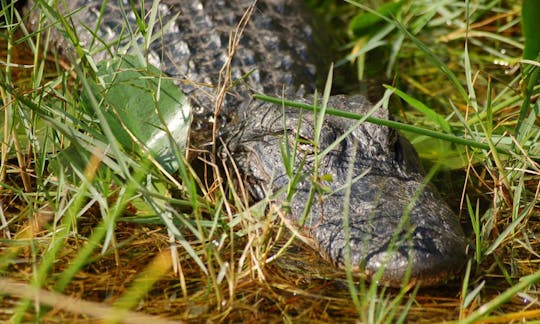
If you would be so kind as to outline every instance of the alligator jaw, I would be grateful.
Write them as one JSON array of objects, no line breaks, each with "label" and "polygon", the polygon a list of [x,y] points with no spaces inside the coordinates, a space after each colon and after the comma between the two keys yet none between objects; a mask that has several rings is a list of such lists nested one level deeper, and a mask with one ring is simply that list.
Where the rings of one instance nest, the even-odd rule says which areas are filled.
[{"label": "alligator jaw", "polygon": [[[429,185],[420,192],[422,184],[415,181],[405,181],[393,178],[375,177],[369,175],[353,184],[351,194],[355,193],[350,202],[350,212],[348,216],[348,227],[349,237],[346,239],[345,218],[344,213],[331,215],[324,205],[315,207],[314,212],[328,214],[317,227],[313,229],[313,235],[326,255],[340,267],[347,267],[347,253],[349,253],[350,267],[382,285],[400,287],[406,284],[420,284],[424,286],[434,285],[452,278],[462,269],[466,258],[466,240],[457,218]],[[364,188],[378,186],[375,197]],[[340,197],[329,197],[330,204],[338,204]]]}]

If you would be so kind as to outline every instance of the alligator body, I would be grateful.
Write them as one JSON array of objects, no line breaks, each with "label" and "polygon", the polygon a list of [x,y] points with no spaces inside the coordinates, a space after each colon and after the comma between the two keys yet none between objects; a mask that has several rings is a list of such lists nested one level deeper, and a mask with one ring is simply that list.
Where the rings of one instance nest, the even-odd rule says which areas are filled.
[{"label": "alligator body", "polygon": [[[289,152],[292,157],[291,169],[301,172],[287,214],[316,242],[320,251],[338,266],[345,266],[349,261],[352,268],[372,278],[381,269],[380,283],[398,287],[408,274],[412,283],[436,284],[456,274],[465,262],[466,239],[455,215],[430,184],[425,184],[417,154],[409,143],[394,131],[384,127],[326,115],[319,139],[315,139],[315,114],[254,101],[250,95],[254,91],[287,96],[302,100],[302,93],[313,91],[318,74],[326,75],[327,68],[321,69],[329,57],[324,50],[317,50],[317,40],[322,37],[314,32],[309,14],[299,1],[275,0],[257,1],[245,30],[236,29],[252,1],[248,0],[169,0],[160,2],[154,34],[160,37],[148,46],[149,60],[175,79],[200,111],[213,111],[218,84],[224,80],[243,80],[241,85],[229,88],[223,104],[224,115],[235,113],[237,121],[224,128],[222,137],[235,163],[244,175],[246,187],[255,199],[261,199],[277,193],[277,199],[287,199],[287,191],[292,175],[284,165],[283,152]],[[132,39],[136,27],[135,16],[128,4],[112,1],[102,10],[100,1],[70,1],[64,12],[76,11],[71,17],[85,46],[90,46],[92,38],[87,29],[94,30],[108,42],[106,47],[120,47]],[[363,96],[331,96],[330,107],[366,114],[372,107]],[[312,191],[313,204],[305,220],[300,219]],[[375,117],[387,118],[387,111],[375,111]],[[225,65],[234,53],[229,69],[221,70]],[[235,36],[239,36],[237,46],[231,49]],[[94,42],[93,50],[105,44]],[[58,38],[58,47],[64,46],[62,38]],[[127,25],[122,16],[129,17]],[[100,10],[105,13],[99,20]],[[348,135],[336,142],[344,134]]]}]

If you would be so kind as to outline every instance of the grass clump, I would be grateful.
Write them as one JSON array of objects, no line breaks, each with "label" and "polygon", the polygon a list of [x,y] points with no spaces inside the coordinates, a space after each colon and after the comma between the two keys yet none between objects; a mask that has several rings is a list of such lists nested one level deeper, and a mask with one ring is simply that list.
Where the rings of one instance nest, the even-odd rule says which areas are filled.
[{"label": "grass clump", "polygon": [[[265,200],[247,209],[246,192],[232,192],[235,170],[223,177],[224,183],[203,184],[184,156],[185,148],[176,144],[172,153],[179,169],[174,173],[160,165],[134,133],[126,132],[135,147],[127,149],[118,138],[118,126],[102,113],[103,101],[95,93],[97,65],[91,54],[98,48],[113,48],[121,44],[99,40],[90,48],[81,47],[67,13],[59,14],[45,3],[37,0],[39,18],[38,35],[27,32],[12,5],[3,2],[4,38],[0,94],[3,103],[0,178],[1,209],[0,306],[3,321],[82,321],[96,317],[112,321],[158,320],[154,315],[173,320],[231,321],[253,319],[269,321],[325,321],[402,322],[527,320],[540,317],[538,297],[538,249],[540,185],[538,107],[537,58],[520,59],[523,41],[520,31],[520,3],[403,1],[388,3],[373,1],[366,7],[356,4],[356,10],[327,0],[313,5],[328,9],[328,20],[363,21],[363,28],[349,27],[348,57],[341,64],[352,62],[360,79],[378,76],[395,96],[391,108],[400,120],[434,130],[445,142],[424,133],[407,132],[422,156],[451,170],[465,170],[468,187],[453,206],[470,225],[475,248],[462,281],[451,282],[443,289],[388,290],[336,270],[321,260],[316,251],[292,237],[275,207]],[[134,41],[123,44],[140,56],[137,34],[148,44],[157,11],[157,2],[137,19],[138,29],[124,31]],[[52,54],[50,24],[54,21],[75,49],[70,62]],[[162,88],[160,83],[152,94],[156,103]],[[508,70],[520,61],[522,69]],[[453,141],[448,138],[465,138],[468,142]],[[167,128],[163,119],[155,124]],[[90,106],[82,110],[84,99]]]},{"label": "grass clump", "polygon": [[[538,256],[532,247],[539,243],[534,238],[538,232],[538,203],[540,183],[538,175],[538,102],[531,98],[538,96],[539,84],[531,76],[538,67],[538,62],[521,60],[521,69],[511,71],[506,67],[520,63],[522,41],[518,38],[520,27],[519,3],[499,5],[494,3],[402,3],[401,9],[393,13],[394,19],[382,15],[379,21],[384,21],[394,42],[390,46],[380,45],[379,51],[386,51],[390,58],[401,56],[408,68],[399,65],[399,60],[389,60],[386,72],[393,76],[394,90],[403,102],[423,115],[424,121],[446,133],[469,137],[490,147],[476,150],[446,143],[438,143],[421,135],[416,135],[411,138],[423,156],[442,160],[448,168],[466,167],[468,183],[477,183],[472,190],[482,190],[482,195],[493,203],[486,209],[482,208],[481,198],[475,199],[470,191],[464,191],[460,202],[466,219],[470,217],[476,245],[473,258],[476,262],[476,271],[467,273],[463,285],[460,318],[472,321],[497,310],[504,313],[517,293],[537,296],[538,271],[533,265]],[[489,291],[497,286],[498,277],[507,285],[506,293],[498,297],[490,296]],[[379,34],[359,34],[359,41],[374,42]],[[407,119],[418,118],[409,112],[397,114]],[[381,16],[380,12],[371,10],[351,1],[373,15]],[[523,314],[524,318],[539,316],[533,312]],[[407,87],[407,94],[396,89]],[[468,317],[469,309],[474,309],[479,308]],[[511,316],[519,318],[519,310]],[[491,300],[482,307],[482,300]],[[408,46],[413,46],[417,50],[409,51]],[[421,101],[416,100],[415,96],[422,97]],[[507,147],[502,153],[500,147]]]}]

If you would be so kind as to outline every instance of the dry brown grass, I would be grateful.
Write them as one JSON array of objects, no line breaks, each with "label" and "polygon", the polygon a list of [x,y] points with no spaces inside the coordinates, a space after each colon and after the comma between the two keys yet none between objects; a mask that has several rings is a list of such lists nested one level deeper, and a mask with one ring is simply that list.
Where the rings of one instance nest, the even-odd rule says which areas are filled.
[{"label": "dry brown grass", "polygon": [[[35,279],[35,268],[51,240],[51,211],[43,201],[27,198],[37,196],[32,155],[4,160],[0,194],[3,219],[10,223],[0,231],[0,267],[2,274],[0,281],[0,321],[8,321],[24,298],[32,301],[22,321],[84,323],[121,318],[126,323],[167,321],[212,322],[297,322],[321,323],[371,321],[385,316],[369,315],[385,309],[398,309],[397,315],[406,310],[406,321],[413,323],[435,323],[464,319],[519,282],[522,277],[539,272],[540,266],[540,206],[538,202],[532,212],[498,248],[478,265],[473,266],[468,285],[469,292],[483,283],[482,290],[467,307],[463,307],[462,277],[439,287],[410,290],[398,304],[390,306],[400,291],[377,287],[373,295],[367,292],[370,285],[355,277],[355,284],[363,289],[360,310],[352,302],[345,273],[336,269],[319,255],[315,249],[296,238],[285,253],[269,262],[264,262],[288,243],[290,232],[275,215],[268,216],[269,222],[262,219],[264,215],[248,216],[230,231],[244,230],[249,234],[238,238],[232,233],[214,250],[208,247],[209,242],[201,242],[187,233],[185,238],[198,252],[211,274],[205,274],[188,253],[174,244],[171,251],[170,237],[162,224],[140,224],[123,219],[116,223],[113,244],[103,253],[95,252],[62,293],[51,293],[60,274],[68,268],[101,219],[96,206],[89,209],[78,221],[77,230],[72,233],[55,261],[51,274],[38,290],[29,284]],[[492,242],[511,224],[513,204],[510,190],[502,184],[497,168],[471,165],[470,177],[476,179],[473,189],[489,199],[486,204],[496,212],[487,243]],[[523,322],[540,319],[540,294],[536,283],[515,294],[479,323]],[[428,94],[433,102],[438,103],[441,95],[452,97],[451,87],[440,87],[440,80],[433,77],[434,71],[424,68],[424,60],[411,58],[413,74],[402,73],[403,80],[423,80],[410,83],[416,91]],[[133,303],[128,298],[134,283],[150,280],[153,286],[126,313],[116,307]],[[538,200],[540,174],[531,172],[524,183],[524,188]],[[33,64],[34,54],[17,49],[14,62],[21,64]],[[13,68],[13,75],[24,88],[29,79],[28,69]],[[486,20],[474,28],[492,28],[493,20]],[[137,208],[128,205],[126,214],[137,214]],[[485,87],[482,78],[477,85],[480,94]],[[451,37],[460,38],[457,32],[446,37]],[[55,62],[50,62],[50,67],[54,70]],[[396,318],[385,318],[390,323]],[[254,230],[252,224],[261,225]]]}]

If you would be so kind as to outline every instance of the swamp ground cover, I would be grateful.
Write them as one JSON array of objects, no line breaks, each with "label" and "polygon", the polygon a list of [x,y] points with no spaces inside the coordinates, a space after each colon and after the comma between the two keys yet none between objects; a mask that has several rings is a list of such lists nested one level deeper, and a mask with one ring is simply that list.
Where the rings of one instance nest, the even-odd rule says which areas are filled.
[{"label": "swamp ground cover", "polygon": [[[3,126],[0,183],[1,210],[0,319],[18,322],[83,322],[99,318],[129,322],[167,320],[205,321],[334,322],[520,322],[540,319],[538,284],[540,280],[539,198],[540,192],[538,93],[538,57],[522,57],[526,41],[521,28],[521,2],[404,1],[357,4],[334,1],[310,1],[321,20],[333,26],[342,43],[343,60],[337,63],[360,79],[375,80],[377,92],[393,91],[391,109],[396,118],[411,124],[467,138],[488,145],[487,149],[473,148],[412,133],[407,134],[425,160],[427,169],[437,171],[433,178],[460,217],[472,240],[471,258],[462,276],[438,288],[385,289],[335,269],[300,239],[294,239],[277,206],[263,202],[248,208],[242,192],[224,192],[219,186],[196,173],[187,162],[172,176],[157,167],[153,160],[135,157],[118,146],[115,161],[108,161],[87,135],[98,135],[90,117],[75,108],[85,81],[91,81],[94,67],[83,60],[76,66],[53,52],[46,38],[26,37],[11,6],[3,2],[2,13],[4,18],[1,86]],[[56,154],[73,144],[92,153],[82,165]],[[67,136],[63,124],[78,130],[76,136]],[[169,213],[171,222],[165,224],[158,213]]]}]

